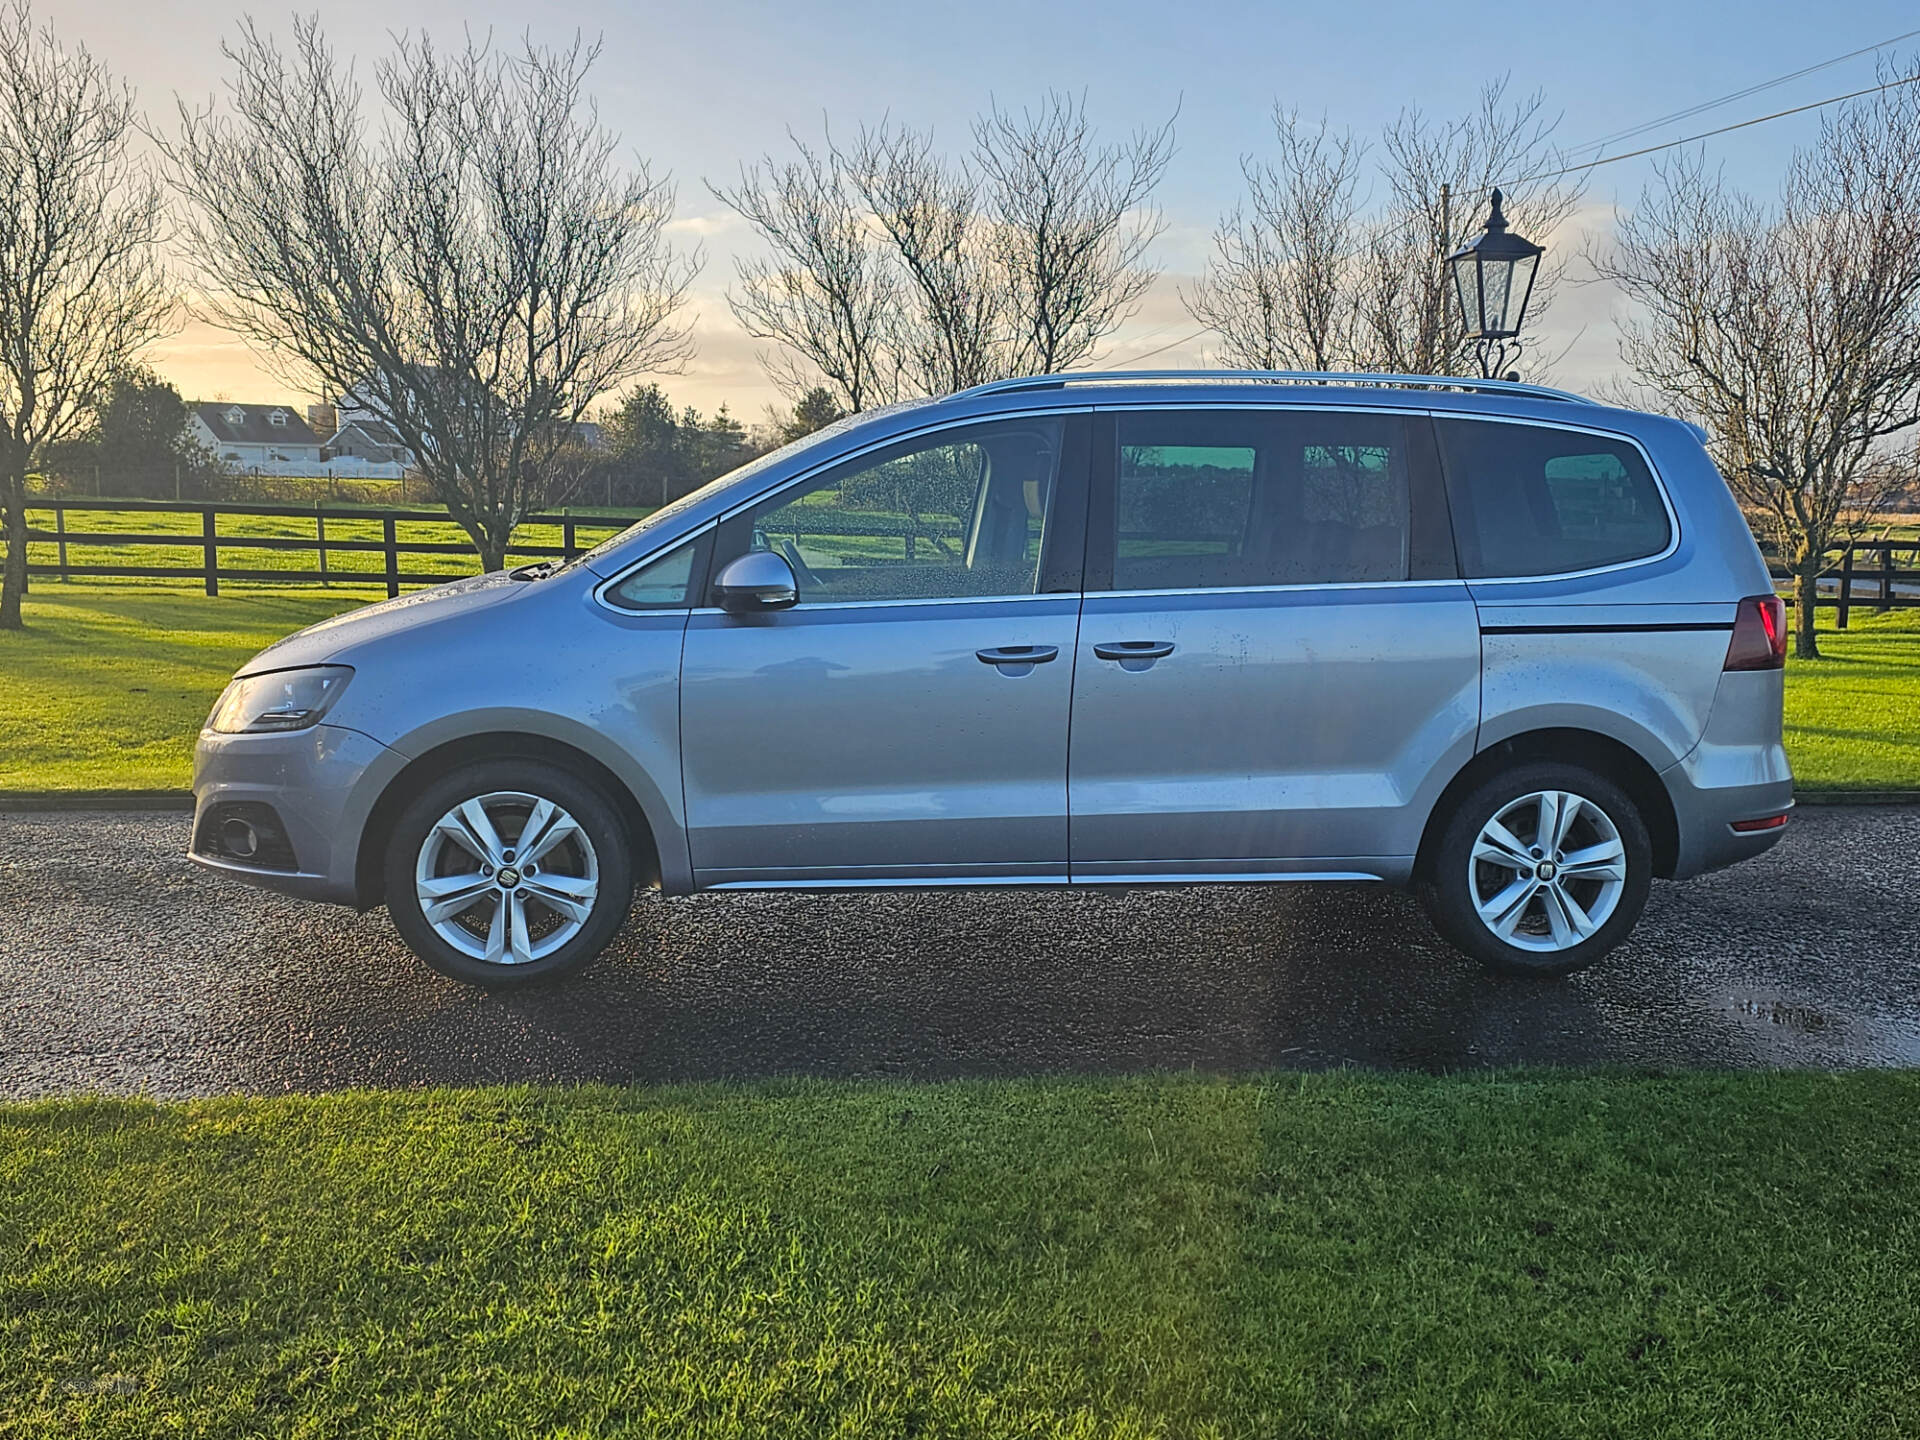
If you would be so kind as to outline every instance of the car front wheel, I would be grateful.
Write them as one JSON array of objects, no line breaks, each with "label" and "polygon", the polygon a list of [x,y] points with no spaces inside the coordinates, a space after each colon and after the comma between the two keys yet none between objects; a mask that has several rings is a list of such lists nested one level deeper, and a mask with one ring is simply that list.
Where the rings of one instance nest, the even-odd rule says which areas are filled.
[{"label": "car front wheel", "polygon": [[631,850],[622,818],[594,788],[565,769],[541,762],[504,760],[466,766],[436,780],[404,808],[395,825],[386,857],[385,881],[388,910],[404,942],[433,969],[463,983],[500,988],[560,976],[584,966],[609,944],[626,916],[633,892]]},{"label": "car front wheel", "polygon": [[1564,976],[1591,964],[1623,941],[1644,908],[1650,888],[1652,857],[1647,827],[1631,799],[1612,781],[1584,768],[1551,761],[1518,766],[1479,785],[1456,806],[1440,835],[1421,886],[1421,896],[1440,933],[1457,948],[1502,974]]}]

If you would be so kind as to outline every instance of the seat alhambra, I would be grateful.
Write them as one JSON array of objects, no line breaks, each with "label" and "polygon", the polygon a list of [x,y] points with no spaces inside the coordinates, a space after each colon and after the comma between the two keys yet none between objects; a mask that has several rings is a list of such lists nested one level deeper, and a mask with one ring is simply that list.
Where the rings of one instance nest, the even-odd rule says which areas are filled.
[{"label": "seat alhambra", "polygon": [[1453,946],[1502,972],[1564,975],[1608,953],[1636,923],[1655,877],[1679,880],[1756,855],[1779,840],[1793,800],[1781,735],[1784,624],[1762,555],[1693,427],[1536,387],[1451,378],[1223,373],[1062,375],[1010,381],[858,415],[748,464],[581,556],[424,589],[312,626],[265,650],[239,672],[213,709],[197,747],[192,859],[227,876],[309,899],[387,910],[407,945],[442,974],[488,987],[569,973],[610,944],[639,885],[673,894],[780,887],[1156,886],[1321,880],[1410,886]]}]

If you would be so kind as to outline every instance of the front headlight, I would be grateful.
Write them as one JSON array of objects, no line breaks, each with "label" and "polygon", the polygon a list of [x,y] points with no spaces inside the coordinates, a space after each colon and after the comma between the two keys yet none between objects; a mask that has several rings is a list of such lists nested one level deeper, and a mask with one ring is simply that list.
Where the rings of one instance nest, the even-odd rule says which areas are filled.
[{"label": "front headlight", "polygon": [[315,725],[334,704],[353,672],[346,666],[319,666],[249,676],[232,681],[215,705],[206,725],[211,731],[224,734],[289,732]]}]

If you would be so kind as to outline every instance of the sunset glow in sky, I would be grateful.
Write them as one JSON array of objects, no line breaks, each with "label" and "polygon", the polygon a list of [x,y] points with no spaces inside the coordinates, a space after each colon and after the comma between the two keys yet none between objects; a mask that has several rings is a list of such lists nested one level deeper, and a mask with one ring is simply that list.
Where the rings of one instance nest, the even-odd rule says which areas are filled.
[{"label": "sunset glow in sky", "polygon": [[[413,30],[456,42],[463,27],[561,44],[577,29],[605,44],[590,84],[605,122],[678,184],[676,237],[706,256],[693,296],[697,353],[682,376],[659,377],[673,399],[710,409],[725,401],[750,424],[777,395],[759,367],[760,344],[739,331],[724,301],[735,258],[753,242],[704,182],[730,183],[742,161],[787,151],[786,129],[817,138],[824,116],[845,132],[888,115],[962,147],[970,119],[993,98],[1014,106],[1054,88],[1085,92],[1090,116],[1110,136],[1163,121],[1178,108],[1176,158],[1156,198],[1169,223],[1152,256],[1165,272],[1144,306],[1108,346],[1107,364],[1206,365],[1209,345],[1180,303],[1179,289],[1204,267],[1214,222],[1241,197],[1240,156],[1267,148],[1275,101],[1371,135],[1410,102],[1441,116],[1465,111],[1483,81],[1511,72],[1514,93],[1543,88],[1567,144],[1591,140],[1920,25],[1911,6],[1884,0],[1821,8],[1770,1],[1625,0],[1607,7],[1544,4],[1483,14],[1396,0],[1364,6],[1206,3],[1174,8],[1134,0],[1042,6],[986,0],[964,6],[917,7],[852,0],[830,6],[733,0],[674,5],[585,1],[534,8],[443,0],[347,0],[320,11],[329,39],[367,74],[396,31]],[[135,87],[157,127],[171,127],[176,95],[204,104],[222,82],[221,44],[246,10],[222,3],[189,6],[116,0],[40,0],[36,13],[69,43],[82,42]],[[191,320],[148,358],[190,398],[297,400],[236,337]],[[1546,350],[1567,350],[1552,379],[1579,389],[1615,371],[1614,297],[1603,287],[1568,285],[1547,317]],[[1870,54],[1628,143],[1630,149],[1861,87],[1875,78]],[[1818,117],[1806,114],[1710,142],[1709,152],[1739,183],[1770,192],[1792,147],[1817,133]],[[1644,159],[1597,170],[1580,214],[1560,235],[1534,237],[1572,255],[1651,175]],[[255,10],[261,23],[287,31],[287,17]]]}]

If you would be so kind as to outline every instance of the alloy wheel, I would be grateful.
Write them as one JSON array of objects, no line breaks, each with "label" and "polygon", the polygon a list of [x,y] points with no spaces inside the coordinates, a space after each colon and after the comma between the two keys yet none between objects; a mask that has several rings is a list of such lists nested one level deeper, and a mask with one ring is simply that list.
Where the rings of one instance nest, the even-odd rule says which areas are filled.
[{"label": "alloy wheel", "polygon": [[1468,860],[1469,893],[1479,917],[1495,937],[1506,944],[1536,952],[1564,951],[1589,939],[1603,927],[1618,907],[1627,879],[1627,853],[1615,822],[1594,801],[1561,789],[1528,793],[1505,804],[1481,829]]},{"label": "alloy wheel", "polygon": [[440,938],[462,954],[490,964],[525,965],[547,957],[578,935],[592,915],[599,887],[599,860],[585,831],[567,811],[544,797],[517,791],[496,791],[473,797],[450,809],[434,824],[421,844],[415,867],[416,893],[422,914]]}]

